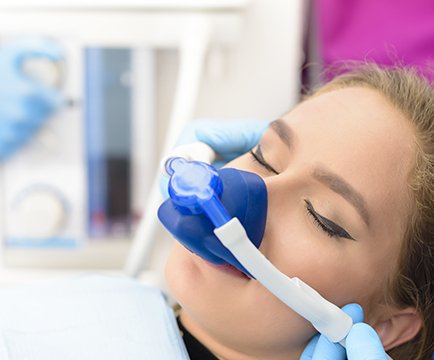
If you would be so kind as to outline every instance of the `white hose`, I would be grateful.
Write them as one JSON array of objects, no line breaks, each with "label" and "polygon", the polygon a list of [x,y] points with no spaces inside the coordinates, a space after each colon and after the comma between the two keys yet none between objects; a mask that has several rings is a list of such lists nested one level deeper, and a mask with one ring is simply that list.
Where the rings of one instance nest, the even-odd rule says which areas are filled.
[{"label": "white hose", "polygon": [[[317,331],[325,336],[334,343],[339,343],[345,347],[345,339],[349,332],[353,324],[352,318],[337,306],[323,298],[319,293],[301,280],[297,278],[289,278],[278,270],[254,245],[249,239],[244,228],[237,218],[233,218],[227,223],[213,231],[222,243],[248,271],[251,274],[266,288],[290,308],[311,323]],[[391,359],[386,353],[387,359]]]}]

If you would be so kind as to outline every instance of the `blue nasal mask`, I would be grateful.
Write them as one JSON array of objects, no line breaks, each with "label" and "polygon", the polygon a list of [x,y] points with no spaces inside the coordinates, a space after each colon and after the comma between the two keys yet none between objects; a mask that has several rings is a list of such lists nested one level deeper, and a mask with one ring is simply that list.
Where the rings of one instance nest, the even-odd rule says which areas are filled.
[{"label": "blue nasal mask", "polygon": [[[218,170],[205,163],[178,157],[171,157],[165,163],[166,171],[170,177],[168,186],[169,198],[159,207],[158,216],[163,224],[186,248],[208,261],[218,265],[230,264],[251,277],[245,281],[257,281],[294,311],[307,320],[322,334],[332,341],[345,345],[345,339],[352,326],[352,318],[335,305],[325,299],[314,289],[297,277],[291,278],[279,271],[259,250],[264,233],[267,214],[267,192],[265,184],[259,176],[251,173],[229,168]],[[184,148],[184,157],[195,159]],[[203,156],[203,152],[191,151],[196,155]]]},{"label": "blue nasal mask", "polygon": [[174,237],[188,249],[208,261],[218,265],[229,264],[235,267],[247,275],[253,277],[221,242],[214,233],[214,229],[223,225],[234,217],[238,218],[245,230],[250,240],[256,248],[260,247],[265,228],[267,212],[267,192],[265,184],[262,178],[252,173],[231,168],[216,170],[211,166],[202,162],[190,161],[180,158],[171,158],[166,163],[166,171],[170,176],[168,190],[170,198],[165,201],[159,209],[158,216],[163,225],[172,233]]}]

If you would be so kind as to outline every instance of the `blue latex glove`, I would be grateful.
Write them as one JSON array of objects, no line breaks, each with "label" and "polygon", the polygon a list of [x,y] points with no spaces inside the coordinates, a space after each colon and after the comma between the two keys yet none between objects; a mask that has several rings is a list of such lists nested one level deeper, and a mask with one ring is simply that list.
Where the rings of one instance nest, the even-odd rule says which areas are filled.
[{"label": "blue latex glove", "polygon": [[23,61],[33,58],[46,58],[52,61],[60,61],[63,57],[62,52],[56,43],[47,39],[39,38],[37,39],[24,39],[0,47],[0,160],[5,159],[16,151],[31,138],[35,132],[53,112],[59,108],[62,103],[62,98],[57,90],[49,87],[23,73],[22,68]]},{"label": "blue latex glove", "polygon": [[363,322],[363,310],[358,304],[350,304],[343,307],[343,310],[352,317],[354,324],[349,333],[346,339],[346,350],[341,345],[330,342],[325,336],[317,335],[309,342],[302,355],[300,360],[346,360],[386,360],[387,356],[380,340],[374,329],[367,324]]},{"label": "blue latex glove", "polygon": [[[237,157],[247,152],[257,144],[268,126],[268,122],[264,121],[252,120],[244,119],[246,120],[223,121],[213,120],[198,120],[188,125],[184,130],[178,140],[177,146],[191,143],[199,141],[206,143],[218,153],[220,160],[217,160],[213,165],[218,168]],[[160,189],[165,199],[168,197],[167,187],[168,179],[163,177],[160,179]]]},{"label": "blue latex glove", "polygon": [[251,120],[223,121],[217,121],[201,120],[192,125],[194,130],[195,138],[199,141],[206,143],[218,153],[222,160],[215,164],[216,167],[219,167],[250,150],[258,143],[268,126],[268,122],[264,121]]}]

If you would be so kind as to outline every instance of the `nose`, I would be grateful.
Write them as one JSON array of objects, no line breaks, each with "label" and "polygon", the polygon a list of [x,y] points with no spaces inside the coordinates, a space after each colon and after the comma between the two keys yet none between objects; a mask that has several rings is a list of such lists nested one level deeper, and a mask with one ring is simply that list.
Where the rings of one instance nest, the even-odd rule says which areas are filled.
[{"label": "nose", "polygon": [[294,217],[293,209],[296,209],[297,203],[302,196],[305,186],[305,177],[298,172],[289,172],[287,173],[283,173],[276,176],[269,176],[263,178],[264,183],[267,190],[268,199],[267,206],[267,216],[264,233],[264,240],[262,243],[260,248],[263,253],[267,253],[267,249],[270,244],[269,240],[277,237],[276,229],[280,228],[284,223],[291,227],[291,222]]},{"label": "nose", "polygon": [[283,172],[278,175],[268,176],[262,177],[263,180],[267,189],[268,196],[269,200],[275,198],[275,200],[281,202],[285,200],[285,194],[288,194],[287,199],[292,198],[291,194],[299,193],[301,188],[305,187],[308,174],[306,169],[301,167],[291,166],[291,169],[287,169]]}]

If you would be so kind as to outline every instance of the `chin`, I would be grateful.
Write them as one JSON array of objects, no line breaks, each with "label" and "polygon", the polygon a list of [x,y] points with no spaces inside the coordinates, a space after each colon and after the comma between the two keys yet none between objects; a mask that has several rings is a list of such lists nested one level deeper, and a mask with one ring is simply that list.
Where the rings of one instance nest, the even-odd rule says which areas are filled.
[{"label": "chin", "polygon": [[305,322],[267,291],[257,282],[217,270],[176,242],[171,252],[166,265],[166,280],[171,294],[183,309],[183,314],[189,318],[189,324],[194,326],[193,330],[196,335],[202,334],[201,340],[214,339],[233,348],[241,348],[246,347],[259,351],[271,344],[273,348],[286,352],[290,348],[297,347],[307,342],[314,332]]},{"label": "chin", "polygon": [[240,292],[239,284],[250,281],[245,278],[238,278],[232,275],[223,272],[188,250],[179,243],[175,243],[171,251],[166,264],[165,275],[168,288],[174,299],[186,310],[191,313],[206,314],[210,312],[212,308],[225,305],[230,298],[234,304],[233,297]]}]

